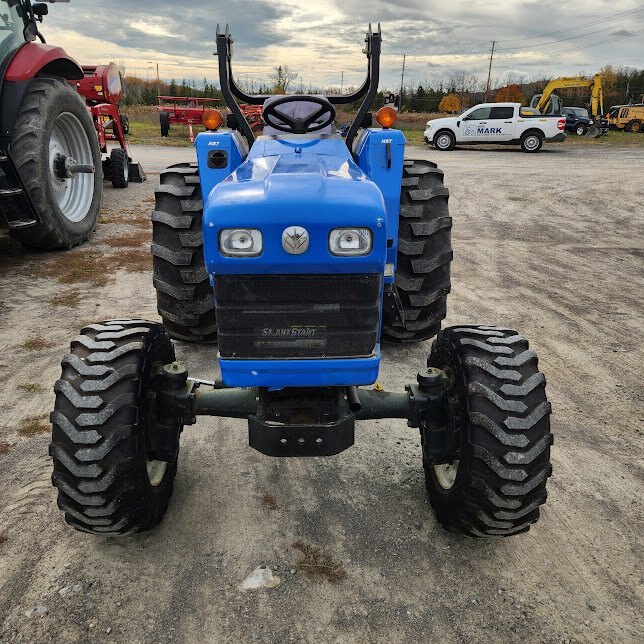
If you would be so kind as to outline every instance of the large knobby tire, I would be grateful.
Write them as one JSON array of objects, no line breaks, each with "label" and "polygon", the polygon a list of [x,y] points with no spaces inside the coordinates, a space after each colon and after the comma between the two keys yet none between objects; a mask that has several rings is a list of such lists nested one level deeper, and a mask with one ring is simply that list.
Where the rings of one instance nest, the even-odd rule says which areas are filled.
[{"label": "large knobby tire", "polygon": [[446,315],[447,296],[450,291],[450,266],[453,255],[451,244],[451,234],[452,220],[449,216],[448,204],[449,190],[443,186],[443,172],[432,162],[420,160],[409,160],[404,162],[402,185],[395,287],[400,298],[404,325],[398,327],[388,311],[383,311],[383,338],[398,342],[416,342],[432,338],[438,333],[442,321]]},{"label": "large knobby tire", "polygon": [[214,294],[204,265],[202,224],[203,206],[197,164],[182,163],[172,166],[161,174],[159,186],[156,191],[156,209],[152,216],[153,228],[153,242],[152,246],[154,285],[156,290],[158,311],[172,338],[189,342],[214,342],[217,337]]},{"label": "large knobby tire", "polygon": [[625,129],[629,132],[638,133],[642,131],[642,123],[641,121],[637,119],[633,119],[627,123]]},{"label": "large knobby tire", "polygon": [[52,482],[58,489],[58,506],[64,511],[67,523],[82,531],[100,534],[119,534],[150,529],[159,523],[167,509],[176,472],[181,426],[170,428],[172,450],[164,456],[165,460],[156,460],[150,452],[149,441],[154,425],[150,411],[151,378],[155,367],[173,362],[175,358],[173,346],[162,325],[144,320],[114,320],[85,327],[71,345],[71,353],[62,360],[62,375],[55,385],[56,397],[55,408],[50,417],[53,429],[50,451],[54,467]]},{"label": "large knobby tire", "polygon": [[110,177],[113,187],[117,189],[123,189],[128,187],[129,183],[129,161],[127,153],[123,150],[119,148],[116,148],[111,151],[110,158]]},{"label": "large knobby tire", "polygon": [[544,139],[543,135],[537,132],[527,132],[521,137],[520,141],[520,145],[522,150],[527,153],[535,153],[540,151],[543,145]]},{"label": "large knobby tire", "polygon": [[[93,231],[99,214],[103,181],[102,160],[95,128],[84,101],[68,83],[58,79],[42,77],[32,81],[22,101],[11,137],[10,153],[19,175],[40,219],[36,225],[11,230],[11,235],[27,246],[48,250],[72,247],[88,239]],[[70,179],[60,179],[54,170],[53,158],[58,154],[75,157],[76,162],[95,165],[95,174],[79,174]]]},{"label": "large knobby tire", "polygon": [[170,126],[169,117],[168,113],[164,112],[160,112],[159,116],[160,120],[160,129],[161,137],[169,137]]},{"label": "large knobby tire", "polygon": [[546,482],[552,471],[550,463],[550,447],[553,441],[549,420],[551,409],[545,394],[545,377],[539,372],[537,355],[529,349],[527,340],[512,330],[486,326],[447,327],[435,340],[427,365],[443,369],[450,378],[448,424],[457,432],[459,448],[449,464],[434,464],[424,452],[423,458],[428,494],[438,520],[446,529],[478,537],[502,537],[527,531],[539,519],[539,508],[546,500]]}]

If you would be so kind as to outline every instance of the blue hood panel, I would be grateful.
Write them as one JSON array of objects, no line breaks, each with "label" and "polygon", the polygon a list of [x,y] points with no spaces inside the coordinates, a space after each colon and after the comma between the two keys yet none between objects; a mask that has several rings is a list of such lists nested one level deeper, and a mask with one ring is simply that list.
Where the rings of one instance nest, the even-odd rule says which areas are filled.
[{"label": "blue hood panel", "polygon": [[[294,142],[272,139],[257,141],[246,161],[209,193],[204,212],[204,251],[207,269],[210,274],[349,273],[383,273],[386,254],[386,215],[384,199],[380,190],[352,160],[343,141],[336,138]],[[258,228],[263,234],[263,254],[255,258],[234,258],[221,256],[218,246],[219,233],[223,228]],[[339,227],[364,227],[373,230],[373,251],[365,257],[335,257],[328,251],[329,231]],[[291,255],[282,249],[283,229],[296,225],[306,228],[310,238],[310,248],[301,255]]]}]

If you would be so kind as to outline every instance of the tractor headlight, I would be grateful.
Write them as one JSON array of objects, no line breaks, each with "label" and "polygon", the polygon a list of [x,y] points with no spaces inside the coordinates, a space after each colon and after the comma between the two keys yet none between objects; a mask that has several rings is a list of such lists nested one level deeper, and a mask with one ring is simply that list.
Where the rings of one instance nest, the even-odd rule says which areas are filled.
[{"label": "tractor headlight", "polygon": [[263,247],[263,243],[261,231],[254,229],[222,229],[219,235],[219,248],[221,253],[226,256],[248,257],[252,257],[260,255]]},{"label": "tractor headlight", "polygon": [[370,253],[372,249],[372,231],[366,228],[339,228],[331,231],[329,238],[329,249],[332,254],[340,256],[357,256],[366,255]]}]

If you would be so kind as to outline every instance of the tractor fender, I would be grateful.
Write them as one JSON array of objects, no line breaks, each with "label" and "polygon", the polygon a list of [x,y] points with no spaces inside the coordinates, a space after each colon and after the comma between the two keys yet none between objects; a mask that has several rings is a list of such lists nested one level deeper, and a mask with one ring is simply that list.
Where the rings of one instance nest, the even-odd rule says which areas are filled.
[{"label": "tractor fender", "polygon": [[78,63],[67,54],[63,48],[52,45],[30,42],[21,47],[12,60],[3,79],[10,82],[17,82],[29,80],[40,74],[63,77],[68,80],[79,80],[84,78],[84,72]]},{"label": "tractor fender", "polygon": [[33,79],[38,76],[52,76],[72,81],[84,78],[83,70],[62,48],[51,45],[29,42],[21,46],[13,56],[2,79],[0,95],[0,150],[6,150],[9,146],[10,136],[24,95]]}]

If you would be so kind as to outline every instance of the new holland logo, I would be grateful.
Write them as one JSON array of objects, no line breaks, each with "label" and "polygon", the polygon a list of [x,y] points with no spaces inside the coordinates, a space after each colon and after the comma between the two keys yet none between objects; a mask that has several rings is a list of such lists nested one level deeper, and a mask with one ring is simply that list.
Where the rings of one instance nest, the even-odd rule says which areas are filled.
[{"label": "new holland logo", "polygon": [[284,230],[282,237],[282,244],[283,248],[287,253],[296,255],[305,253],[309,246],[309,234],[305,228],[298,226],[293,226]]}]

